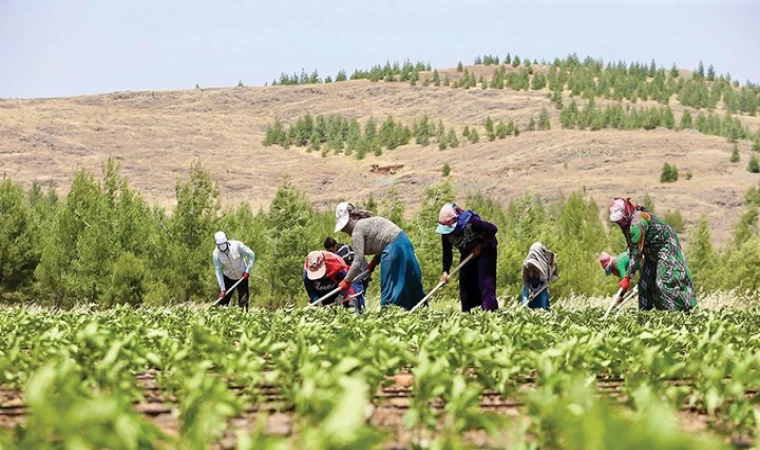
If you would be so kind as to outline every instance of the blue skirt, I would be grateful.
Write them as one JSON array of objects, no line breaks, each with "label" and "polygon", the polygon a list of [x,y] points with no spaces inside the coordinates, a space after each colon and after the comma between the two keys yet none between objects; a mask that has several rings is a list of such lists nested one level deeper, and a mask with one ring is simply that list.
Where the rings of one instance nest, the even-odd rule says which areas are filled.
[{"label": "blue skirt", "polygon": [[[523,306],[526,306],[531,309],[550,309],[550,300],[548,288],[544,290],[530,302],[528,302],[529,290],[528,292],[527,286],[524,285],[522,289],[522,300]],[[541,287],[543,283],[535,279],[529,279],[531,290],[535,291]]]},{"label": "blue skirt", "polygon": [[422,285],[421,270],[411,242],[405,233],[401,232],[394,241],[382,250],[380,259],[381,279],[381,306],[396,305],[409,310],[415,306],[425,295]]}]

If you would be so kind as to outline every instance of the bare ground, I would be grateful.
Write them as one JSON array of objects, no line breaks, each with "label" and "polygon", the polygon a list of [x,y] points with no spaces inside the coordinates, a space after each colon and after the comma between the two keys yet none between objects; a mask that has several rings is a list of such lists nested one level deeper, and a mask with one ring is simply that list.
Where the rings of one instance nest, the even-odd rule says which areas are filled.
[{"label": "bare ground", "polygon": [[[606,130],[595,132],[560,129],[557,112],[542,91],[526,91],[436,88],[394,83],[356,81],[326,85],[286,86],[150,92],[124,92],[82,97],[26,100],[0,99],[0,171],[28,186],[35,180],[53,185],[65,194],[78,167],[98,172],[109,154],[115,155],[131,185],[155,203],[172,207],[175,182],[186,177],[192,159],[199,159],[218,181],[224,204],[247,202],[255,209],[267,207],[283,176],[289,175],[298,186],[306,190],[318,208],[330,209],[343,198],[361,202],[371,193],[381,198],[394,181],[410,205],[407,214],[413,214],[426,187],[441,180],[442,163],[449,162],[458,193],[482,192],[503,201],[531,192],[548,200],[584,188],[602,207],[614,196],[642,197],[646,191],[653,197],[660,212],[679,207],[689,226],[705,214],[713,228],[716,240],[724,241],[741,213],[744,194],[760,177],[744,170],[751,151],[749,142],[740,143],[742,163],[728,163],[732,145],[719,137],[701,135],[697,131],[643,130],[628,131]],[[522,132],[520,136],[440,151],[432,144],[426,147],[411,145],[360,161],[341,155],[323,156],[296,148],[265,147],[261,144],[266,126],[279,116],[286,124],[304,114],[339,114],[349,117],[383,119],[388,113],[408,124],[425,114],[461,131],[465,125],[479,125],[482,137],[485,119],[514,120],[523,131],[530,117],[536,117],[544,106],[552,117],[552,131]],[[675,164],[681,172],[681,180],[671,184],[658,183],[663,162]],[[372,164],[404,166],[393,174],[370,173]],[[760,118],[742,117],[743,122],[754,130],[760,128]],[[490,75],[494,67],[476,68]],[[693,172],[693,180],[684,179],[686,170]],[[682,108],[675,106],[677,120]]]}]

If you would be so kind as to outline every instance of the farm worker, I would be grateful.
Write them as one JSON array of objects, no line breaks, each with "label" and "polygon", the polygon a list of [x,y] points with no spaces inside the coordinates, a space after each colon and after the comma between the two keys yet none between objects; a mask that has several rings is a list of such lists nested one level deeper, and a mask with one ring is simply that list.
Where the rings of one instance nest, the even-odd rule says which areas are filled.
[{"label": "farm worker", "polygon": [[640,309],[647,310],[652,309],[676,311],[688,311],[695,307],[697,302],[690,272],[678,237],[674,230],[661,219],[640,206],[632,204],[629,198],[614,198],[609,207],[610,221],[619,225],[627,243],[627,253],[630,261],[619,285],[625,293],[630,287],[630,281],[640,266],[641,271],[638,283]]},{"label": "farm worker", "polygon": [[[341,242],[337,242],[333,237],[327,237],[324,241],[323,245],[326,250],[340,256],[348,266],[352,265],[355,258],[355,250],[349,245]],[[363,279],[362,281],[365,291],[372,277],[368,276]],[[362,264],[361,270],[364,271],[368,265],[365,260]]]},{"label": "farm worker", "polygon": [[611,255],[606,252],[602,252],[599,257],[599,261],[607,276],[614,275],[621,279],[628,273],[628,267],[630,263],[630,258],[626,252],[621,253],[615,256]]},{"label": "farm worker", "polygon": [[[349,267],[339,255],[325,251],[313,251],[308,254],[304,264],[303,282],[311,304],[323,296],[336,289],[349,271]],[[360,281],[355,281],[349,289],[345,298],[349,299],[343,306],[355,308],[357,313],[361,313],[364,305],[364,287]],[[337,301],[342,293],[338,292],[323,301],[321,305],[328,305]]]},{"label": "farm worker", "polygon": [[228,240],[225,232],[217,231],[214,236],[216,246],[213,251],[212,258],[216,276],[220,289],[219,298],[213,306],[228,305],[234,292],[228,290],[238,281],[243,279],[237,287],[238,295],[238,305],[247,311],[249,300],[249,290],[248,279],[255,261],[255,255],[253,251],[240,241]]},{"label": "farm worker", "polygon": [[353,248],[349,245],[341,242],[337,242],[333,237],[327,237],[324,241],[323,245],[325,250],[338,255],[344,260],[346,264],[350,266],[353,262],[355,257],[355,252]]},{"label": "farm worker", "polygon": [[478,214],[470,210],[463,210],[454,203],[447,203],[441,208],[436,233],[441,234],[442,250],[442,271],[441,280],[447,283],[453,259],[453,248],[456,247],[460,253],[460,262],[471,254],[475,257],[460,269],[459,280],[460,299],[462,311],[467,312],[476,307],[480,307],[484,310],[498,310],[498,305],[495,292],[496,288],[497,241],[496,234],[498,230],[496,226],[480,218]]},{"label": "farm worker", "polygon": [[558,276],[558,270],[556,262],[556,255],[539,242],[535,242],[529,249],[529,253],[523,263],[522,276],[523,283],[522,292],[522,305],[532,309],[550,309],[550,298],[548,288],[550,284],[557,280]]},{"label": "farm worker", "polygon": [[395,305],[410,310],[424,297],[420,268],[411,242],[407,236],[397,225],[385,218],[372,216],[370,212],[358,209],[350,202],[342,202],[336,206],[336,223],[335,232],[342,231],[352,237],[355,253],[355,258],[347,276],[341,281],[340,286],[343,291],[347,291],[361,271],[365,255],[375,255],[367,268],[371,273],[379,263],[381,267],[381,306]]}]

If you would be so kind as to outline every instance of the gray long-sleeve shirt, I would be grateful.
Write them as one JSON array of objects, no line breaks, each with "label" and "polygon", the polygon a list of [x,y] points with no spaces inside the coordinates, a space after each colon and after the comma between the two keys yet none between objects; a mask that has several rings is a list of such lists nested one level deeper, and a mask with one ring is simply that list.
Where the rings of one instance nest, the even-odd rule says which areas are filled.
[{"label": "gray long-sleeve shirt", "polygon": [[358,276],[361,270],[362,263],[365,259],[365,255],[375,255],[381,253],[386,246],[394,241],[402,230],[392,222],[387,219],[380,217],[368,217],[370,218],[361,219],[356,222],[352,235],[353,245],[355,253],[355,258],[346,277],[351,282]]}]

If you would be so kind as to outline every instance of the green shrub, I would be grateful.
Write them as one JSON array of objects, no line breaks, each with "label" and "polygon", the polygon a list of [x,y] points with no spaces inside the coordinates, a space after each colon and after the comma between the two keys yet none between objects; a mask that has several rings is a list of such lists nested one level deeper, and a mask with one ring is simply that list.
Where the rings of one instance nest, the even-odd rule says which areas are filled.
[{"label": "green shrub", "polygon": [[676,232],[681,233],[685,231],[684,220],[679,210],[677,208],[676,210],[667,212],[664,217],[665,222],[673,228]]},{"label": "green shrub", "polygon": [[674,182],[678,180],[679,176],[678,170],[676,166],[668,163],[664,163],[660,179],[660,183],[665,183]]},{"label": "green shrub", "polygon": [[760,173],[760,162],[757,157],[756,155],[752,155],[747,167],[747,170],[752,173]]},{"label": "green shrub", "polygon": [[740,156],[738,146],[737,144],[734,144],[730,160],[731,163],[736,163],[740,162]]}]

